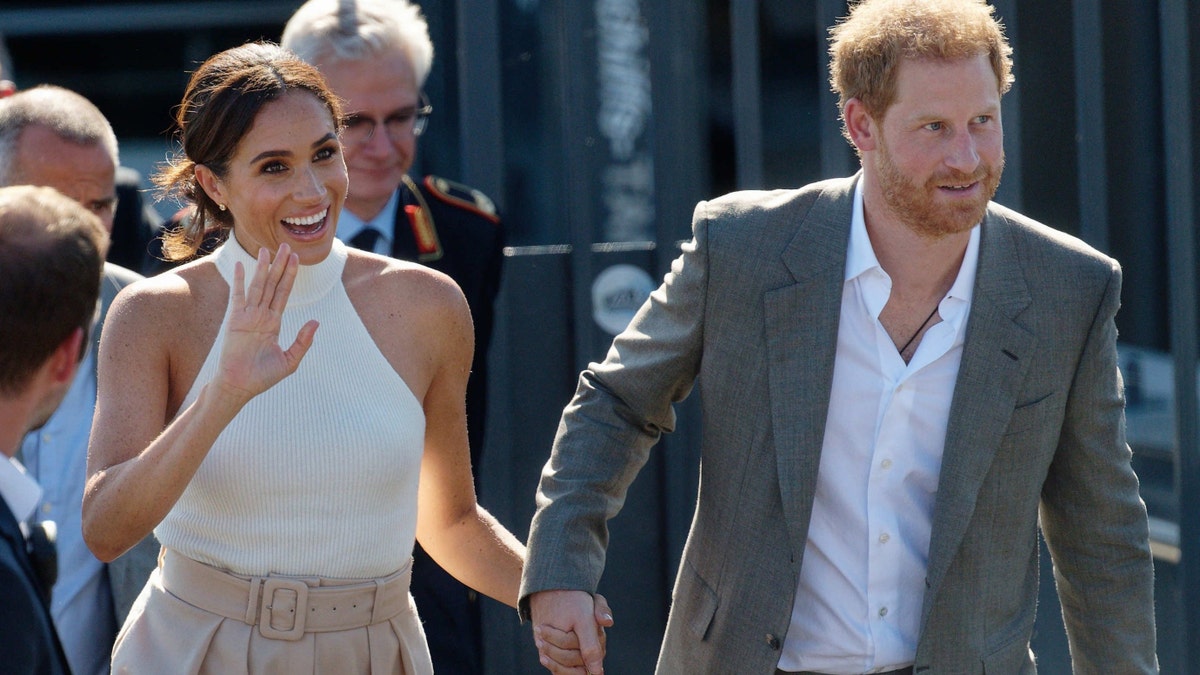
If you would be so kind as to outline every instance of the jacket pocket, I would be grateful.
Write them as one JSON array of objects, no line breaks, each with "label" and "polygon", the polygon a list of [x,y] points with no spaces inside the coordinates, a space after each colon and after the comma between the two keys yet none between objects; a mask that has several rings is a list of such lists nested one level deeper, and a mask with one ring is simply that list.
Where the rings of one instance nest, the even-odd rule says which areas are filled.
[{"label": "jacket pocket", "polygon": [[681,569],[673,600],[672,612],[678,613],[679,617],[699,639],[704,640],[711,626],[718,604],[718,595],[690,564],[685,562]]}]

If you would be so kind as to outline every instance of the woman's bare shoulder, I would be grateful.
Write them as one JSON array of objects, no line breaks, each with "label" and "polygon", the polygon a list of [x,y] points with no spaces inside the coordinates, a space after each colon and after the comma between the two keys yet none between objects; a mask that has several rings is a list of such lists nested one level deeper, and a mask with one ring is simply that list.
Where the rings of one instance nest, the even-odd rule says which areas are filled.
[{"label": "woman's bare shoulder", "polygon": [[106,325],[126,325],[133,330],[186,328],[190,318],[205,313],[206,309],[218,306],[223,308],[227,302],[228,286],[213,263],[209,261],[199,261],[183,267],[139,280],[123,288],[117,296],[109,311]]}]

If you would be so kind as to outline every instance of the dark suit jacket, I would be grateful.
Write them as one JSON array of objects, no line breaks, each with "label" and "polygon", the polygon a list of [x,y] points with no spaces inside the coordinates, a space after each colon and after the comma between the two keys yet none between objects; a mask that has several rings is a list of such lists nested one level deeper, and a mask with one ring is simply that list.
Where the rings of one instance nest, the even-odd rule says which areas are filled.
[{"label": "dark suit jacket", "polygon": [[[805,551],[832,383],[855,179],[837,179],[794,190],[737,193],[697,206],[691,239],[660,289],[654,292],[601,363],[588,367],[562,420],[547,470],[542,475],[521,596],[546,589],[595,589],[603,569],[607,519],[618,511],[626,491],[661,432],[674,428],[673,402],[683,399],[697,382],[702,386],[702,462],[698,503],[679,569],[657,672],[773,674],[791,620],[795,591]],[[1125,439],[1122,388],[1117,365],[1115,315],[1120,301],[1120,266],[1077,240],[992,203],[982,223],[978,268],[936,494],[915,671],[928,674],[1036,673],[1030,647],[1039,583],[1038,520],[1051,550],[1075,673],[1156,673],[1152,562],[1146,513]]]},{"label": "dark suit jacket", "polygon": [[0,498],[0,671],[33,675],[56,675],[69,673],[69,666],[53,625],[47,597],[39,586],[25,548],[25,541],[15,518],[4,501]]},{"label": "dark suit jacket", "polygon": [[106,257],[107,261],[144,274],[151,263],[150,243],[162,228],[162,220],[142,193],[142,176],[136,170],[126,167],[119,167],[116,174],[116,193],[118,201],[114,217],[113,230],[110,237],[110,246]]},{"label": "dark suit jacket", "polygon": [[[467,395],[467,414],[473,469],[477,472],[483,443],[486,411],[487,355],[494,322],[494,305],[499,288],[503,258],[504,234],[499,218],[489,200],[479,192],[465,186],[433,176],[428,176],[419,182],[407,179],[400,185],[400,198],[396,213],[392,257],[418,262],[445,273],[457,283],[464,293],[472,315],[475,331],[475,351]],[[410,207],[427,208],[436,245],[418,243],[417,234],[421,226],[414,225],[408,211]],[[424,232],[423,238],[428,239],[430,233]]]}]

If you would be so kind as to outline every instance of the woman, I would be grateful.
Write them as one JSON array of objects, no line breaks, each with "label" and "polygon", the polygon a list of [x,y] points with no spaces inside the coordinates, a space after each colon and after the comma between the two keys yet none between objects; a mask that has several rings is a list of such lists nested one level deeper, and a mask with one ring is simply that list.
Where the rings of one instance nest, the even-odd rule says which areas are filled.
[{"label": "woman", "polygon": [[[99,399],[89,453],[89,480],[84,502],[84,538],[100,560],[112,560],[153,529],[165,548],[160,564],[135,605],[114,649],[114,672],[431,672],[428,651],[408,590],[408,564],[415,537],[445,569],[479,591],[515,607],[524,547],[474,500],[463,403],[473,347],[472,323],[461,293],[449,278],[427,268],[349,249],[335,238],[337,219],[348,189],[338,136],[339,105],[316,71],[276,45],[250,44],[219,53],[194,72],[177,115],[183,155],[158,178],[159,184],[196,205],[189,229],[172,235],[166,246],[177,258],[193,254],[212,222],[232,235],[214,254],[129,287],[111,308],[101,353]],[[569,648],[559,653],[560,664],[574,659]],[[569,647],[569,635],[552,638]]]}]

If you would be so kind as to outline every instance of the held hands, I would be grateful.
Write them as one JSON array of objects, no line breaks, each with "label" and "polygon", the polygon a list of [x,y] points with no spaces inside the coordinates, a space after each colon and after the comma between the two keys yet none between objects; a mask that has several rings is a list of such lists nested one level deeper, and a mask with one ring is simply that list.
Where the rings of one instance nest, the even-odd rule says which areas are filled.
[{"label": "held hands", "polygon": [[555,675],[602,675],[606,643],[605,628],[613,625],[614,621],[606,599],[600,594],[592,595],[583,591],[565,590],[551,590],[534,593],[529,598],[535,642],[539,652],[540,663]]},{"label": "held hands", "polygon": [[291,346],[285,351],[278,345],[282,315],[298,272],[299,260],[287,244],[281,244],[272,262],[268,249],[260,248],[250,286],[245,289],[245,273],[240,262],[235,265],[226,338],[221,354],[218,374],[214,380],[225,393],[246,401],[261,393],[294,372],[311,345],[318,323],[310,320],[300,330]]}]

